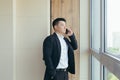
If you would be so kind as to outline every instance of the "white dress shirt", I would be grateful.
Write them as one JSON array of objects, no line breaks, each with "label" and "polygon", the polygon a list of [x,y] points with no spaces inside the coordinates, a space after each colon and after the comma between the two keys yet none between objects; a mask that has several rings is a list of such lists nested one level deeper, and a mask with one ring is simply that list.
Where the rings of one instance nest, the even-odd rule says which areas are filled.
[{"label": "white dress shirt", "polygon": [[58,64],[57,69],[63,69],[68,67],[68,48],[67,44],[64,39],[64,36],[57,33],[56,33],[60,42],[61,47],[61,51],[60,60]]}]

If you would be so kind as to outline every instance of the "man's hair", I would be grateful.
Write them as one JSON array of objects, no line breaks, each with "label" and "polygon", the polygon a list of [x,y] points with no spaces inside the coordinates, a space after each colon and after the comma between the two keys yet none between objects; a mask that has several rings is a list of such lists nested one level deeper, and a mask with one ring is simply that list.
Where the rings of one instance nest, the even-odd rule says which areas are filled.
[{"label": "man's hair", "polygon": [[62,21],[66,22],[67,21],[63,18],[57,18],[53,21],[52,25],[54,29],[54,26],[58,24],[60,20],[61,21]]}]

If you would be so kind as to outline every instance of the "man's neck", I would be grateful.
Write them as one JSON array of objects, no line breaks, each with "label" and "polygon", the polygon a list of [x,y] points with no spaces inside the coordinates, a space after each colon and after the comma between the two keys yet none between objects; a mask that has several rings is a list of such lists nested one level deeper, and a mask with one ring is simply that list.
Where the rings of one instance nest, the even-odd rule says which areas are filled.
[{"label": "man's neck", "polygon": [[59,32],[56,31],[54,32],[60,35],[63,36],[63,34]]},{"label": "man's neck", "polygon": [[63,37],[64,37],[64,34],[63,34],[59,32],[55,31],[55,33]]}]

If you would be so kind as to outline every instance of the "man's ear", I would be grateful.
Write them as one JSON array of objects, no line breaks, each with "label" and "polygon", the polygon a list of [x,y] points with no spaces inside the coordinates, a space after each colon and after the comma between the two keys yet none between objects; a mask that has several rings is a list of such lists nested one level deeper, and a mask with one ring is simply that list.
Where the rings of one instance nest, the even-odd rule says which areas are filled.
[{"label": "man's ear", "polygon": [[57,30],[57,26],[55,24],[54,29],[55,30]]}]

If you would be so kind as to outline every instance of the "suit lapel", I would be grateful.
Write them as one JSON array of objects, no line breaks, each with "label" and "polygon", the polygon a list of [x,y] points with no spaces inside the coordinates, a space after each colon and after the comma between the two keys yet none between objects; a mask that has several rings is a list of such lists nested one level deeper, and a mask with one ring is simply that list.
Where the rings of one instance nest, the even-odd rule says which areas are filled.
[{"label": "suit lapel", "polygon": [[70,46],[69,42],[67,38],[64,38],[64,39],[67,44],[69,48]]},{"label": "suit lapel", "polygon": [[55,40],[57,44],[59,56],[60,56],[61,51],[61,47],[60,42],[56,34],[57,33],[53,33],[53,37],[54,36],[56,40]]},{"label": "suit lapel", "polygon": [[[61,52],[61,47],[60,42],[56,34],[57,33],[53,33],[53,37],[54,36],[56,40],[55,40],[57,44],[57,48],[55,49],[58,49],[58,55],[60,58]],[[67,38],[64,38],[64,39],[68,46],[68,53],[71,48],[71,46]]]}]

